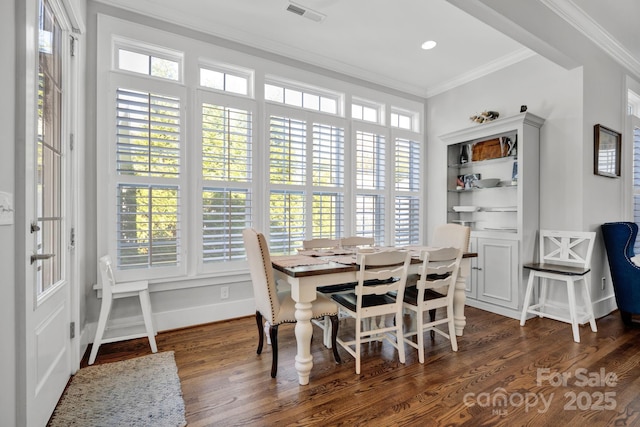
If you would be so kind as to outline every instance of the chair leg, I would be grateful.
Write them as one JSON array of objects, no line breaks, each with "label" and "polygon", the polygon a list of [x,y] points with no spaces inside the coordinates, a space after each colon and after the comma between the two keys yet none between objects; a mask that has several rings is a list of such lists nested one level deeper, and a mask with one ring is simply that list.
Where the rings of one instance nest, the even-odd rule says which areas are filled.
[{"label": "chair leg", "polygon": [[271,378],[275,378],[277,373],[278,355],[278,346],[277,339],[278,325],[271,325],[269,330],[269,334],[271,339],[272,351],[272,361]]},{"label": "chair leg", "polygon": [[256,315],[255,316],[258,329],[259,341],[257,351],[257,355],[261,354],[263,347],[264,340],[263,319],[262,314],[258,311],[256,311]]},{"label": "chair leg", "polygon": [[329,316],[331,324],[331,345],[333,352],[334,358],[336,363],[341,363],[341,359],[338,353],[337,344],[337,336],[339,325],[339,320],[337,315],[333,316]]},{"label": "chair leg", "polygon": [[[361,341],[362,327],[362,321],[356,318],[355,331],[355,338],[354,343],[355,341],[355,370],[356,374],[360,374]],[[370,321],[370,319],[365,319],[366,321]]]},{"label": "chair leg", "polygon": [[589,317],[589,321],[591,328],[592,332],[597,332],[597,328],[594,315],[593,308],[590,296],[589,287],[589,283],[585,276],[585,278],[583,278],[584,288],[583,298],[584,300],[585,309]]},{"label": "chair leg", "polygon": [[404,340],[403,325],[401,320],[402,318],[402,309],[401,306],[395,315],[396,321],[396,341],[398,349],[400,363],[405,364],[405,349]]},{"label": "chair leg", "polygon": [[570,316],[571,322],[574,341],[578,343],[580,342],[579,329],[577,320],[574,282],[570,280],[567,283],[568,297]]},{"label": "chair leg", "polygon": [[531,302],[531,298],[533,289],[535,276],[533,272],[530,270],[528,282],[525,295],[523,304],[523,308],[520,321],[520,326],[524,326],[526,321],[527,311],[529,307]]},{"label": "chair leg", "polygon": [[451,343],[452,348],[453,352],[458,350],[457,340],[455,332],[455,329],[453,313],[453,307],[452,302],[451,304],[447,309],[447,316],[449,320],[448,322],[449,332],[449,336]]},{"label": "chair leg", "polygon": [[148,290],[144,290],[139,293],[139,297],[141,305],[142,312],[146,330],[148,337],[151,349],[153,353],[157,353],[157,346],[155,338],[155,331],[153,326],[153,322],[151,308],[149,292]]},{"label": "chair leg", "polygon": [[103,296],[97,329],[89,359],[88,364],[91,365],[94,363],[105,331],[107,321],[109,316],[112,303],[112,298],[105,298]]},{"label": "chair leg", "polygon": [[624,311],[621,310],[620,312],[621,318],[625,326],[635,326],[633,322],[632,315],[632,313]]},{"label": "chair leg", "polygon": [[[416,333],[418,349],[419,363],[423,364],[424,362],[424,312],[418,307],[415,315],[416,319]],[[431,330],[432,338],[434,333]],[[429,311],[429,315],[431,316],[431,311]]]},{"label": "chair leg", "polygon": [[[429,313],[430,322],[434,322],[435,321],[436,313],[436,309],[431,309],[430,308]],[[430,338],[433,339],[435,338],[435,333],[432,329],[430,332]]]}]

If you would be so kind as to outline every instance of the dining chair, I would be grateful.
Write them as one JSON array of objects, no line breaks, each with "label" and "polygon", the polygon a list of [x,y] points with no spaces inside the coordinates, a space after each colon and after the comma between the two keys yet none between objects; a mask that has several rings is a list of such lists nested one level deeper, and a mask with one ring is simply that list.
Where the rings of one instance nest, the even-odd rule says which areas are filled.
[{"label": "dining chair", "polygon": [[[375,245],[375,240],[373,237],[355,236],[349,236],[351,237],[346,237],[339,240],[339,247],[343,248],[353,248],[354,250],[360,247],[367,247]],[[331,295],[337,293],[350,292],[354,290],[356,286],[356,282],[349,282],[347,283],[337,284],[318,287],[317,290],[322,293]]]},{"label": "dining chair", "polygon": [[[464,252],[469,250],[470,234],[470,227],[459,224],[442,224],[435,227],[433,235],[431,239],[431,246],[435,248],[444,248],[448,247],[459,248]],[[429,311],[430,320],[435,321],[436,310],[433,309]],[[435,338],[435,331],[430,331],[431,338]],[[434,288],[432,292],[437,292]],[[412,279],[410,283],[414,283]]]},{"label": "dining chair", "polygon": [[[259,336],[257,355],[262,353],[264,338],[264,331],[263,318],[269,325],[268,330],[272,348],[272,358],[271,377],[275,378],[277,373],[278,353],[278,346],[277,335],[279,325],[286,323],[296,323],[295,312],[295,303],[291,296],[290,291],[284,291],[278,292],[271,262],[268,245],[263,234],[249,227],[242,232],[254,293],[256,308],[256,320]],[[322,319],[327,315],[331,320],[331,338],[333,353],[336,363],[340,363],[340,357],[337,351],[336,340],[338,329],[338,308],[337,304],[318,292],[316,300],[312,302],[312,319]]]},{"label": "dining chair", "polygon": [[344,237],[344,238],[340,239],[340,246],[344,248],[350,247],[367,246],[373,246],[375,243],[375,237],[355,236]]},{"label": "dining chair", "polygon": [[[120,282],[116,282],[113,270],[111,257],[108,254],[99,259],[99,269],[101,274],[102,284],[102,300],[96,333],[92,346],[88,364],[92,365],[95,361],[99,348],[102,344],[147,336],[153,353],[157,353],[157,347],[155,339],[155,330],[153,325],[152,314],[148,285],[148,281]],[[105,337],[105,333],[108,329],[107,324],[109,318],[113,300],[129,297],[138,297],[140,302],[145,329],[144,333],[137,331],[128,329],[124,335],[118,335]]]},{"label": "dining chair", "polygon": [[[344,340],[338,337],[336,341],[350,354],[355,358],[355,373],[360,375],[361,357],[361,344],[384,339],[391,343],[398,351],[400,363],[405,363],[402,316],[402,296],[404,292],[411,255],[408,251],[391,250],[372,253],[358,254],[359,269],[357,273],[357,284],[353,293],[341,293],[332,295],[332,299],[339,304],[341,313],[355,319],[355,332],[354,339]],[[388,313],[395,316],[393,325],[364,329],[362,320],[373,320],[378,316],[386,316]],[[391,295],[390,292],[395,292],[397,296]],[[379,284],[372,284],[374,280]]]},{"label": "dining chair", "polygon": [[[453,352],[458,350],[454,324],[453,301],[455,285],[463,252],[460,248],[424,248],[420,253],[422,264],[419,271],[419,278],[415,287],[407,287],[404,294],[403,307],[414,313],[416,320],[415,330],[406,332],[404,336],[405,342],[418,350],[419,362],[424,364],[424,332],[430,331],[432,335],[437,333],[450,340]],[[425,322],[423,313],[434,310],[444,308],[445,316],[437,320],[430,315],[430,320]],[[447,325],[446,331],[436,326]],[[417,343],[411,339],[414,335],[417,339]]]},{"label": "dining chair", "polygon": [[313,238],[315,239],[303,240],[303,249],[307,250],[308,249],[330,249],[338,247],[340,243],[340,239],[318,238]]},{"label": "dining chair", "polygon": [[461,249],[463,252],[468,251],[470,238],[470,227],[457,224],[442,224],[435,227],[433,235],[431,239],[430,246],[435,247],[452,247]]},{"label": "dining chair", "polygon": [[[580,343],[579,324],[588,321],[593,332],[597,331],[589,289],[589,278],[591,258],[596,236],[596,232],[584,232],[545,230],[539,230],[539,263],[524,264],[523,267],[529,270],[529,277],[522,310],[520,325],[524,327],[528,313],[572,324],[573,340]],[[565,282],[567,291],[569,311],[569,317],[566,316],[566,308],[547,301],[548,286],[551,280]],[[575,287],[576,283],[581,283],[584,307],[579,312],[576,303]],[[540,279],[540,292],[538,302],[532,305],[532,297],[536,278]]]}]

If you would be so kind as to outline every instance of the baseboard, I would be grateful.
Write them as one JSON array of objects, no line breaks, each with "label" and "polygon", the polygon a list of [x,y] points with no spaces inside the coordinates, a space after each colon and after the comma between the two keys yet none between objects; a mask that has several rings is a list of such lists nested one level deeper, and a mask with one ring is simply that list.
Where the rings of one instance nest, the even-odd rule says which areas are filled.
[{"label": "baseboard", "polygon": [[519,320],[521,315],[521,311],[499,306],[481,301],[476,300],[468,298],[467,297],[465,305],[477,308],[497,314],[514,319]]},{"label": "baseboard", "polygon": [[[226,303],[212,304],[204,306],[190,307],[182,309],[153,313],[153,318],[156,329],[159,332],[176,329],[240,317],[255,314],[255,304],[253,298],[242,300],[236,300]],[[111,329],[126,328],[137,325],[143,325],[143,320],[141,315],[127,318],[121,318],[110,321],[108,327]],[[81,340],[80,347],[86,351],[88,344],[92,343],[94,339],[97,326],[97,322],[92,322],[85,325],[81,333]]]}]

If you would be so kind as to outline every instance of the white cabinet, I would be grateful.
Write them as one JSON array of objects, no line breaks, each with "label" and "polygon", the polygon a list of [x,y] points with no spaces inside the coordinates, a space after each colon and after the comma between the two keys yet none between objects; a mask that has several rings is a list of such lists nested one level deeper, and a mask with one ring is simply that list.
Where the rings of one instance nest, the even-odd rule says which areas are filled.
[{"label": "white cabinet", "polygon": [[[545,120],[530,113],[523,113],[482,124],[478,124],[439,137],[447,144],[447,221],[469,225],[471,229],[471,250],[478,253],[478,258],[472,261],[472,270],[466,292],[467,304],[518,319],[520,315],[526,283],[522,263],[533,262],[536,235],[539,225],[539,149],[540,129]],[[474,181],[478,178],[482,180],[491,179],[499,183],[488,188],[481,185],[486,181]]]}]

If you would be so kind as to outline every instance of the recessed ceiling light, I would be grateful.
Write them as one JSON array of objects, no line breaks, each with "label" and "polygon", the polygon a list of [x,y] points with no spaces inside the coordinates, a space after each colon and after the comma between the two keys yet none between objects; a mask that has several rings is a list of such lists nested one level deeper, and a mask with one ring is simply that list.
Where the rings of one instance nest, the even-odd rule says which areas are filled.
[{"label": "recessed ceiling light", "polygon": [[421,49],[428,50],[433,49],[437,44],[435,41],[431,40],[424,42],[421,47],[423,48]]}]

